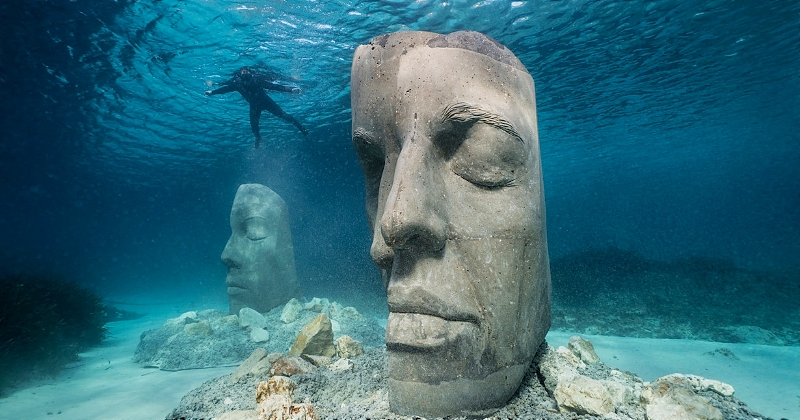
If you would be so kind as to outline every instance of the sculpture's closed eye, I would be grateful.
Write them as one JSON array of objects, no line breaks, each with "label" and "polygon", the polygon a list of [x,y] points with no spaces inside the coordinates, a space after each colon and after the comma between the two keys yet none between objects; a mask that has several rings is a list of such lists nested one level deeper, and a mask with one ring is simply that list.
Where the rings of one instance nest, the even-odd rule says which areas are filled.
[{"label": "sculpture's closed eye", "polygon": [[252,241],[257,241],[265,239],[271,230],[269,223],[266,219],[259,217],[252,217],[247,219],[243,223],[243,229],[246,237]]}]

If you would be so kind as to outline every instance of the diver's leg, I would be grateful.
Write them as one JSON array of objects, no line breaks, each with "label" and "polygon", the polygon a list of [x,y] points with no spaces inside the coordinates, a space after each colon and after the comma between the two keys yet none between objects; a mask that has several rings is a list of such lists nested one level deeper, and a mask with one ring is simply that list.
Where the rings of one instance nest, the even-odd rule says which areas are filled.
[{"label": "diver's leg", "polygon": [[292,124],[299,129],[299,130],[303,135],[307,135],[308,131],[293,117],[281,109],[271,98],[267,97],[267,99],[264,104],[264,109],[283,120]]},{"label": "diver's leg", "polygon": [[261,113],[262,111],[259,107],[251,105],[250,110],[250,119],[251,129],[255,138],[255,148],[259,148],[259,145],[261,141],[260,130],[259,126]]}]

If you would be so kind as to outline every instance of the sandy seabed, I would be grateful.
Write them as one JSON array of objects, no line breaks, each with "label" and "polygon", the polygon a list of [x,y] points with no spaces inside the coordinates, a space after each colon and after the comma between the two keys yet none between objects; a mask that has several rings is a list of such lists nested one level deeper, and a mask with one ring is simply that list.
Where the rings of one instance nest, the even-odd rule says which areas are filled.
[{"label": "sandy seabed", "polygon": [[[142,367],[131,360],[141,332],[163,325],[164,321],[190,309],[199,310],[207,308],[189,308],[172,305],[153,305],[134,309],[148,315],[140,319],[109,323],[110,337],[103,345],[81,355],[81,361],[53,378],[19,390],[0,400],[0,417],[11,419],[57,419],[61,420],[108,419],[130,420],[163,419],[178,405],[182,397],[208,380],[231,373],[235,367],[190,370],[171,372]],[[800,419],[800,347],[721,343],[704,341],[634,338],[587,335],[581,335],[592,342],[598,355],[607,365],[632,372],[648,381],[676,372],[698,375],[732,384],[736,391],[735,396],[746,403],[751,409],[775,419]],[[566,345],[572,333],[553,330],[547,337],[548,343],[554,347]]]}]

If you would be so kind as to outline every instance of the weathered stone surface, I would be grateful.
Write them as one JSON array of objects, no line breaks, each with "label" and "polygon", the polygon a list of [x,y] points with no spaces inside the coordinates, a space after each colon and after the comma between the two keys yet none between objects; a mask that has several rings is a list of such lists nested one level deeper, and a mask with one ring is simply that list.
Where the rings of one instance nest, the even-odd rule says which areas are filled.
[{"label": "weathered stone surface", "polygon": [[238,316],[239,316],[239,323],[240,327],[245,328],[264,328],[266,325],[266,320],[262,314],[251,308],[246,307],[240,309]]},{"label": "weathered stone surface", "polygon": [[272,363],[270,370],[270,375],[292,376],[292,375],[312,372],[316,369],[314,365],[298,356],[283,356]]},{"label": "weathered stone surface", "polygon": [[196,319],[194,316],[184,316],[181,320],[163,327],[143,332],[134,354],[134,361],[146,367],[154,367],[170,371],[236,365],[246,359],[259,345],[250,340],[249,332],[239,327],[238,323],[231,323],[225,313],[218,311],[201,311]]},{"label": "weathered stone surface", "polygon": [[182,314],[178,317],[169,319],[164,323],[164,327],[184,326],[185,324],[195,323],[199,321],[198,315],[196,311],[189,311]]},{"label": "weathered stone surface", "polygon": [[282,395],[270,395],[258,403],[256,411],[259,420],[285,420],[289,418],[288,415],[291,409],[292,402],[290,398]]},{"label": "weathered stone surface", "polygon": [[291,400],[293,397],[293,393],[296,387],[296,383],[286,376],[277,375],[269,378],[269,380],[260,382],[257,386],[256,391],[256,402],[258,403],[273,395],[283,395]]},{"label": "weathered stone surface", "polygon": [[277,352],[272,352],[274,353],[269,353],[267,357],[270,363],[273,363],[282,357],[286,356],[285,355],[285,354]]},{"label": "weathered stone surface", "polygon": [[332,320],[348,321],[353,320],[358,320],[364,317],[359,313],[357,309],[351,306],[344,307],[337,302],[332,302],[330,306],[327,311]]},{"label": "weathered stone surface", "polygon": [[311,404],[295,404],[292,402],[293,392],[296,386],[292,380],[283,376],[273,376],[266,382],[260,382],[256,388],[257,414],[259,420],[313,420],[317,418],[316,414]]},{"label": "weathered stone surface", "polygon": [[303,309],[303,305],[295,298],[293,298],[288,302],[287,302],[282,311],[280,318],[283,323],[288,324],[293,322],[297,320],[300,314]]},{"label": "weathered stone surface", "polygon": [[315,355],[302,355],[301,357],[306,360],[313,364],[314,366],[319,367],[329,365],[332,361],[331,357]]},{"label": "weathered stone surface", "polygon": [[354,365],[352,361],[346,358],[340,358],[327,367],[328,369],[334,372],[343,372],[352,369]]},{"label": "weathered stone surface", "polygon": [[[327,367],[305,375],[298,382],[292,400],[312,402],[319,417],[327,419],[371,419],[408,420],[413,417],[392,413],[389,408],[386,370],[387,352],[385,348],[373,348],[366,351],[365,355],[354,359],[339,359]],[[213,419],[225,412],[235,409],[244,410],[253,408],[253,392],[259,381],[258,377],[248,376],[235,383],[230,383],[224,376],[205,383],[199,388],[186,395],[168,419]],[[554,397],[542,386],[539,360],[545,352],[557,353],[545,344],[541,347],[534,364],[529,369],[518,393],[502,408],[492,415],[491,419],[510,419],[527,420],[532,419],[565,420],[601,418],[593,415],[580,415],[568,411],[560,412]],[[600,382],[607,389],[615,411],[601,416],[610,420],[647,420],[644,404],[640,405],[641,391],[644,385],[640,378],[631,373],[616,370],[601,363],[584,367],[577,373]],[[733,420],[766,418],[751,410],[741,401],[732,396],[724,396],[715,392],[703,391],[702,395],[722,412],[723,418]],[[612,391],[620,386],[628,389],[619,388],[617,397]],[[227,403],[229,397],[234,401],[231,405]],[[436,398],[438,394],[432,393],[432,398]],[[624,404],[618,405],[624,399]]]},{"label": "weathered stone surface", "polygon": [[326,314],[320,314],[316,319],[302,329],[289,350],[288,355],[293,356],[299,356],[305,354],[331,357],[335,355],[335,350],[333,340],[333,333],[331,321]]},{"label": "weathered stone surface", "polygon": [[250,332],[250,337],[252,341],[259,343],[265,342],[269,340],[269,332],[262,328],[252,328]]},{"label": "weathered stone surface", "polygon": [[347,335],[343,335],[335,341],[335,346],[336,356],[340,358],[350,358],[359,356],[364,354],[364,349],[362,344],[351,337]]},{"label": "weathered stone surface", "polygon": [[630,382],[625,380],[627,378],[612,378],[611,380],[607,379],[599,381],[604,387],[611,401],[613,407],[619,407],[628,404],[634,404],[638,402],[639,395],[641,394],[641,387],[635,387],[636,383],[631,387]]},{"label": "weathered stone surface", "polygon": [[304,305],[304,309],[314,312],[321,312],[327,309],[330,305],[330,301],[326,298],[321,298],[315,297]]},{"label": "weathered stone surface", "polygon": [[605,386],[599,381],[590,378],[583,375],[578,374],[573,376],[564,378],[557,383],[555,390],[554,397],[558,405],[559,410],[580,414],[603,415],[614,412],[614,406]]},{"label": "weathered stone surface", "polygon": [[595,352],[593,345],[588,341],[579,336],[573,336],[569,339],[568,348],[574,354],[582,361],[587,364],[594,364],[602,362]]},{"label": "weathered stone surface", "polygon": [[642,392],[641,399],[646,411],[647,420],[723,420],[722,413],[710,403],[708,399],[695,393],[690,386],[664,381],[659,379],[646,386]]},{"label": "weathered stone surface", "polygon": [[[367,214],[373,236],[370,254],[382,273],[390,308],[386,331],[389,398],[391,409],[401,415],[432,417],[487,415],[514,395],[550,326],[550,277],[545,225],[544,198],[533,78],[510,50],[489,37],[470,30],[444,34],[418,31],[403,31],[379,36],[356,50],[351,71],[351,100],[353,141],[367,184]],[[440,139],[460,139],[441,149]],[[391,162],[382,170],[376,170],[378,162]]]},{"label": "weathered stone surface", "polygon": [[184,327],[184,332],[188,334],[199,336],[208,336],[212,335],[213,331],[212,327],[208,321],[204,320],[192,323],[187,323]]},{"label": "weathered stone surface", "polygon": [[218,420],[258,420],[258,416],[256,410],[238,410],[225,413],[218,418]]},{"label": "weathered stone surface", "polygon": [[660,378],[656,381],[667,382],[685,385],[690,387],[696,391],[704,391],[708,390],[716,392],[724,396],[732,396],[736,390],[730,385],[723,382],[694,375],[675,373]]},{"label": "weathered stone surface", "polygon": [[241,308],[248,307],[260,312],[265,313],[299,295],[287,206],[281,197],[264,185],[256,184],[243,184],[238,188],[231,208],[230,219],[231,235],[221,255],[221,260],[228,268],[226,282],[229,301],[229,313],[236,314]]},{"label": "weathered stone surface", "polygon": [[248,375],[260,375],[268,372],[271,366],[271,364],[268,359],[266,349],[262,348],[257,348],[245,361],[241,363],[229,378],[232,383],[236,382],[241,378]]},{"label": "weathered stone surface", "polygon": [[555,391],[557,384],[566,378],[578,375],[577,365],[581,363],[573,353],[566,351],[560,353],[548,345],[539,355],[538,366],[543,379],[543,383],[548,393],[552,395]]}]

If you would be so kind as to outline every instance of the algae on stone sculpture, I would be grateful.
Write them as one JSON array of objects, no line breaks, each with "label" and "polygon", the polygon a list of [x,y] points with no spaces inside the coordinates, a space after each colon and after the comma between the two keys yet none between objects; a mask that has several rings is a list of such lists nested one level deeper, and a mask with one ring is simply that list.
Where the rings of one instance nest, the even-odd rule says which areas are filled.
[{"label": "algae on stone sculpture", "polygon": [[546,238],[544,199],[533,80],[519,60],[509,50],[487,36],[474,32],[458,32],[448,35],[413,31],[381,35],[356,50],[351,75],[352,139],[365,177],[367,213],[373,237],[370,253],[385,282],[390,312],[386,336],[389,357],[389,406],[395,413],[430,417],[465,414],[478,416],[504,404],[516,391],[550,325],[550,277]]},{"label": "algae on stone sculpture", "polygon": [[230,222],[232,233],[221,256],[223,263],[229,268],[226,281],[231,313],[238,314],[240,309],[247,307],[263,313],[286,302],[299,294],[296,276],[291,235],[286,204],[274,191],[260,184],[243,184],[238,189],[231,209]]}]

